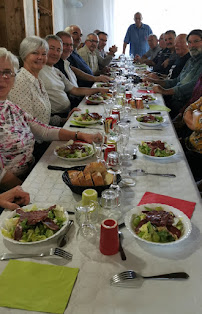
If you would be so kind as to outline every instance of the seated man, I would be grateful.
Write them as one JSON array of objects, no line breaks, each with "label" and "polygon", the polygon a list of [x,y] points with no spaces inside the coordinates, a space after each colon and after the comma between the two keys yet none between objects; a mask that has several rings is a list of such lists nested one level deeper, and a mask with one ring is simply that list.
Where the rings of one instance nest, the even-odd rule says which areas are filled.
[{"label": "seated man", "polygon": [[54,35],[49,35],[44,39],[48,42],[49,48],[47,59],[47,63],[40,72],[39,75],[40,78],[43,82],[49,97],[51,105],[51,110],[52,114],[56,113],[61,116],[69,111],[70,107],[70,101],[66,93],[70,93],[74,95],[79,96],[89,95],[100,92],[104,93],[108,92],[108,89],[100,88],[94,88],[76,87],[66,78],[62,72],[54,67],[54,64],[58,62],[62,54],[63,44],[61,40],[58,36]]},{"label": "seated man", "polygon": [[[73,66],[77,68],[90,75],[93,75],[93,73],[91,69],[86,63],[83,59],[77,52],[78,46],[80,45],[82,36],[82,32],[79,26],[75,25],[71,25],[65,28],[65,32],[69,33],[72,36],[73,40],[73,47],[74,49],[68,60],[70,62],[71,66]],[[89,81],[78,79],[78,83],[79,87],[83,86],[87,87],[91,87],[93,83]]]},{"label": "seated man", "polygon": [[98,46],[96,50],[97,55],[98,59],[99,68],[100,70],[106,66],[108,66],[117,51],[117,48],[114,44],[113,46],[109,48],[109,52],[106,53],[104,50],[105,46],[106,46],[108,37],[107,33],[101,31],[97,33],[99,40]]},{"label": "seated man", "polygon": [[190,105],[185,111],[184,116],[184,120],[189,129],[193,130],[192,134],[188,137],[183,140],[182,143],[183,148],[188,162],[191,169],[194,177],[196,181],[200,181],[202,178],[202,166],[201,168],[202,162],[202,97],[200,97],[197,101]]},{"label": "seated man", "polygon": [[[73,51],[73,40],[70,34],[64,31],[60,31],[55,35],[60,37],[63,43],[63,51],[60,60],[53,66],[57,68],[58,68],[75,87],[78,87],[77,78],[79,79],[88,81],[93,82],[107,82],[111,79],[107,76],[101,75],[100,76],[96,76],[90,75],[75,67],[70,65],[70,62],[66,59],[70,57],[70,56]],[[82,97],[72,96],[74,95],[69,95],[70,100],[72,106],[77,106],[80,102],[82,99]]]},{"label": "seated man", "polygon": [[[171,30],[165,32],[164,37],[166,48],[161,55],[161,56],[157,61],[159,62],[154,65],[153,66],[153,72],[156,72],[162,74],[168,74],[169,70],[174,62],[176,58],[175,50],[175,46],[174,46],[176,35],[175,31]],[[155,62],[156,62],[155,58],[154,61]]]},{"label": "seated man", "polygon": [[177,57],[174,63],[170,69],[168,74],[167,76],[163,75],[161,77],[158,75],[154,73],[149,74],[145,79],[157,84],[160,84],[161,86],[162,79],[171,79],[175,78],[179,75],[187,61],[190,57],[189,49],[187,43],[186,39],[187,35],[185,34],[181,34],[177,36],[175,40],[175,48],[177,56]]},{"label": "seated man", "polygon": [[174,118],[178,114],[180,110],[188,101],[191,97],[193,89],[202,71],[202,30],[197,29],[190,32],[187,37],[188,45],[191,57],[186,63],[183,69],[178,77],[174,79],[167,80],[161,81],[161,86],[157,85],[153,87],[154,92],[159,93],[165,95],[172,95],[172,97],[166,105],[171,109],[171,117]]},{"label": "seated man", "polygon": [[158,44],[158,40],[156,35],[151,34],[148,38],[148,42],[150,49],[141,57],[138,55],[135,56],[134,61],[137,62],[144,63],[150,66],[151,65],[153,65],[153,60],[157,55],[161,48]]},{"label": "seated man", "polygon": [[98,38],[97,34],[93,33],[91,33],[87,35],[85,42],[85,46],[81,48],[78,50],[78,54],[81,56],[91,69],[94,75],[98,75],[100,72],[99,68],[98,59],[96,52],[95,52],[98,45]]}]

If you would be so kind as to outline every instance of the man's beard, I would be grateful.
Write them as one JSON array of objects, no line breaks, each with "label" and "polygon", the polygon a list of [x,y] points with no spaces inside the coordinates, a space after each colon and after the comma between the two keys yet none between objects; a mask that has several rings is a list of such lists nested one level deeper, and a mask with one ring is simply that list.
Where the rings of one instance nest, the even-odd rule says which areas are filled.
[{"label": "man's beard", "polygon": [[190,53],[192,57],[195,57],[202,53],[202,47],[198,47],[200,48],[194,48],[190,49]]}]

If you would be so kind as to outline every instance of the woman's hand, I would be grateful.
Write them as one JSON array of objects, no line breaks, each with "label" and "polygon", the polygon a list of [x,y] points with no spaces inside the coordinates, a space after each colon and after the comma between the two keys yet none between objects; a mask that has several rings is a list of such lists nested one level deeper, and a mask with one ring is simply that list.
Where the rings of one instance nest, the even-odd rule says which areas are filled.
[{"label": "woman's hand", "polygon": [[78,135],[78,140],[82,140],[87,142],[91,144],[92,143],[94,142],[98,143],[96,142],[101,142],[103,139],[103,135],[102,137],[101,133],[91,134],[79,132]]},{"label": "woman's hand", "polygon": [[26,192],[19,186],[16,187],[8,191],[1,194],[0,195],[0,206],[7,209],[14,210],[20,207],[18,206],[20,205],[25,205],[29,204],[30,200],[30,198],[29,193]]}]

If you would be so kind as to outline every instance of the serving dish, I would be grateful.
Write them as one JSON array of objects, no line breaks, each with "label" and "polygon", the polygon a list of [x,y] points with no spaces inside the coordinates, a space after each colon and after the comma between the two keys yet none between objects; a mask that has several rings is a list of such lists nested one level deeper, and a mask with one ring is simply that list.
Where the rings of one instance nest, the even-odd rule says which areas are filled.
[{"label": "serving dish", "polygon": [[[146,204],[138,206],[126,213],[125,218],[125,224],[130,233],[137,239],[140,241],[153,245],[168,246],[177,244],[181,242],[186,239],[190,235],[192,228],[191,222],[189,218],[181,211],[171,206],[163,204],[156,203],[152,203],[150,204]],[[163,210],[167,212],[171,212],[174,214],[177,219],[181,220],[181,221],[183,225],[183,230],[181,235],[180,238],[174,241],[161,243],[163,242],[152,242],[138,236],[135,231],[135,227],[133,225],[133,220],[135,217],[135,215],[140,215],[141,212],[146,210],[145,207],[149,208],[154,209],[157,207],[162,207]]]},{"label": "serving dish", "polygon": [[[56,147],[55,151],[54,149],[54,154],[59,158],[68,161],[79,161],[92,157],[94,154],[94,150],[93,145],[86,143],[69,141],[69,142],[61,146]],[[69,154],[70,157],[66,157],[63,155],[66,153],[65,147],[69,146],[71,145],[77,145],[82,146],[85,151],[86,156],[78,156],[83,154],[82,153],[78,151],[79,152],[74,153],[75,157],[71,157],[74,154]],[[65,153],[63,153],[64,151]],[[62,155],[59,155],[60,154]]]},{"label": "serving dish", "polygon": [[[77,194],[82,195],[82,192],[86,189],[92,189],[92,188],[97,191],[99,197],[101,197],[101,194],[104,190],[109,189],[110,185],[94,186],[80,186],[72,185],[72,184],[67,171],[66,171],[62,174],[62,178],[65,184],[70,188],[72,192]],[[82,171],[84,170],[85,166],[74,166],[76,167],[71,167],[71,170],[75,170]],[[121,180],[121,176],[119,175],[117,175],[117,182],[118,184]]]},{"label": "serving dish", "polygon": [[[17,218],[13,220],[13,219],[16,214],[16,210],[10,212],[8,216],[4,219],[1,225],[1,230],[3,238],[7,241],[13,244],[20,245],[26,245],[30,246],[31,245],[45,243],[49,242],[54,239],[56,239],[62,234],[66,227],[68,223],[69,219],[68,213],[63,208],[58,205],[57,205],[55,210],[59,211],[58,218],[60,215],[65,218],[63,224],[62,222],[62,227],[52,235],[44,239],[36,241],[28,242],[19,241],[12,239],[14,238],[9,238],[7,232],[10,232],[11,228],[13,228],[13,223],[17,223],[13,221],[18,219]],[[41,204],[39,203],[34,205],[32,204],[22,207],[22,211],[23,210],[27,212],[32,211],[30,212],[36,211],[36,212],[41,210],[42,209],[47,209],[53,205],[54,204],[47,204],[45,207]]]}]

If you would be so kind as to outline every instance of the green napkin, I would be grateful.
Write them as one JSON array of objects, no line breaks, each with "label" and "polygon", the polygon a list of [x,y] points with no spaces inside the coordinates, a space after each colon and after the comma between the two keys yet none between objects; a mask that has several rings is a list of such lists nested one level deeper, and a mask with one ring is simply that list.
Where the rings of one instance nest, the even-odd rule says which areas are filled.
[{"label": "green napkin", "polygon": [[74,285],[79,269],[62,266],[49,265],[23,261],[14,260],[10,260],[0,277],[0,306],[12,308],[23,309],[33,311],[38,311],[52,313],[64,313],[66,307]]},{"label": "green napkin", "polygon": [[168,106],[160,105],[149,105],[149,108],[154,111],[165,111],[169,112],[172,110],[167,107]]},{"label": "green napkin", "polygon": [[71,124],[80,126],[85,127],[87,127],[92,124],[82,124],[73,120],[69,121],[71,122]]}]

